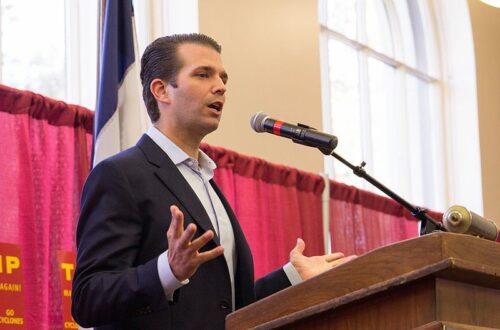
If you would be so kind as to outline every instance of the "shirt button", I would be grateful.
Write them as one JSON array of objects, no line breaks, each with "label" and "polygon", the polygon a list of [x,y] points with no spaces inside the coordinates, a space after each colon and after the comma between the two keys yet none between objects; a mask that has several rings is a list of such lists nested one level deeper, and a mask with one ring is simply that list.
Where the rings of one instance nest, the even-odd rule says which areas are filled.
[{"label": "shirt button", "polygon": [[225,301],[222,301],[220,305],[221,309],[229,309],[230,307],[230,303],[228,301],[224,300]]}]

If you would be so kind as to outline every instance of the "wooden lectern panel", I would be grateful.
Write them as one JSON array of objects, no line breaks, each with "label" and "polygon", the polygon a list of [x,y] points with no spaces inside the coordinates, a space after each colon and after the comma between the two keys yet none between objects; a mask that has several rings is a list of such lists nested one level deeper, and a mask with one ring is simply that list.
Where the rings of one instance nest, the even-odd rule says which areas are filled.
[{"label": "wooden lectern panel", "polygon": [[436,287],[437,315],[439,320],[447,320],[462,324],[477,325],[481,325],[485,327],[500,328],[500,291],[482,286],[475,285],[467,283],[438,278]]},{"label": "wooden lectern panel", "polygon": [[438,327],[437,329],[449,328],[464,329],[478,328],[473,324],[479,324],[489,329],[499,328],[500,322],[500,290],[491,291],[483,287],[429,276],[411,283],[396,287],[335,309],[331,309],[296,321],[288,320],[286,316],[270,324],[255,329],[334,329],[338,330],[347,329],[415,329],[431,324],[436,320],[445,320],[456,325]]},{"label": "wooden lectern panel", "polygon": [[436,233],[418,238],[404,241],[374,250],[332,270],[300,284],[277,293],[229,315],[226,321],[226,329],[272,329],[276,328],[297,329],[412,329],[439,322],[452,322],[469,326],[500,327],[500,305],[500,244],[467,235],[444,233]]}]

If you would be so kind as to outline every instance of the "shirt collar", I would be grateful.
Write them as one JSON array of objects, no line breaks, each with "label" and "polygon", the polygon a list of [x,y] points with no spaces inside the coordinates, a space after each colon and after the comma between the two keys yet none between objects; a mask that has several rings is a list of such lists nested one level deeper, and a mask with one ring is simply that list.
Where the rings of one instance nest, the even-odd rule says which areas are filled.
[{"label": "shirt collar", "polygon": [[213,172],[217,167],[214,161],[205,153],[201,150],[199,150],[199,156],[197,160],[191,157],[154,126],[150,126],[150,127],[146,134],[164,151],[173,162],[177,166],[184,164],[200,174],[209,180],[213,177]]}]

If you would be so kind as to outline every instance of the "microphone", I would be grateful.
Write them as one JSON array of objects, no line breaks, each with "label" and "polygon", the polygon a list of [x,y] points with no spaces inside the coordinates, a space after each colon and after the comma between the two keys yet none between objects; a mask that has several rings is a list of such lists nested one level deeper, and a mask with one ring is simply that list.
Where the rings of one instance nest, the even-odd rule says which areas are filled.
[{"label": "microphone", "polygon": [[271,118],[265,113],[260,112],[253,115],[250,121],[251,126],[257,133],[265,132],[291,139],[293,142],[313,147],[319,148],[323,153],[327,155],[331,154],[336,147],[338,142],[337,136],[327,134],[305,125],[301,124],[295,125]]},{"label": "microphone", "polygon": [[485,238],[490,240],[497,241],[499,233],[497,225],[492,221],[484,218],[469,210],[462,206],[454,205],[449,208],[443,215],[443,222],[446,229],[450,232],[468,234]]}]

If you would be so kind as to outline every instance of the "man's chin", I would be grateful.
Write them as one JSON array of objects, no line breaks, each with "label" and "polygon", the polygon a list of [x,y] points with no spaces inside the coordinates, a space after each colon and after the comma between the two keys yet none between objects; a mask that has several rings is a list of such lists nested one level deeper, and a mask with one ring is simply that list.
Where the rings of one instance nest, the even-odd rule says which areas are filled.
[{"label": "man's chin", "polygon": [[204,136],[205,136],[217,130],[219,126],[219,120],[211,120],[211,121],[206,123],[206,124],[199,130],[203,132]]}]

